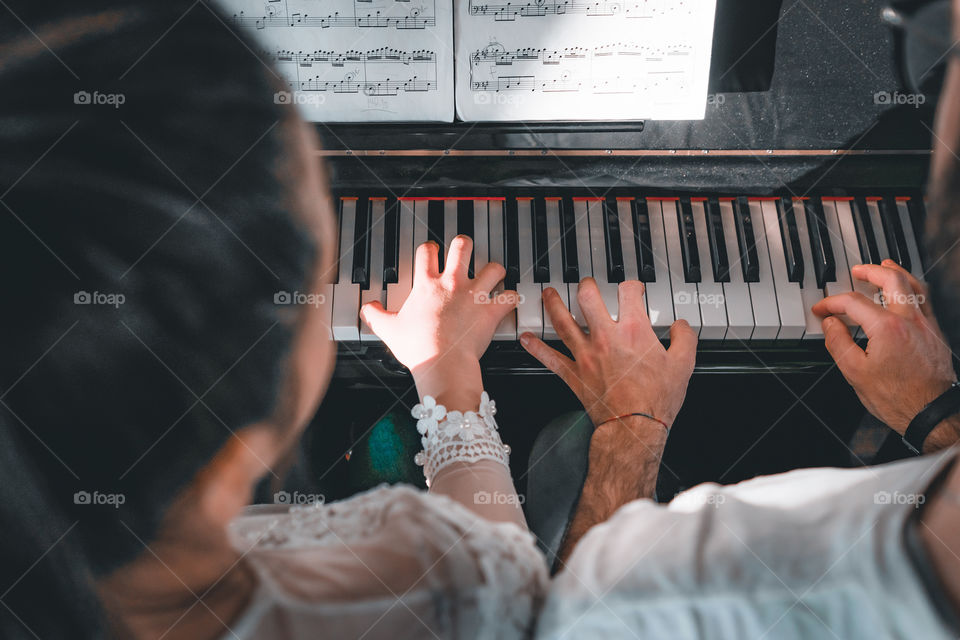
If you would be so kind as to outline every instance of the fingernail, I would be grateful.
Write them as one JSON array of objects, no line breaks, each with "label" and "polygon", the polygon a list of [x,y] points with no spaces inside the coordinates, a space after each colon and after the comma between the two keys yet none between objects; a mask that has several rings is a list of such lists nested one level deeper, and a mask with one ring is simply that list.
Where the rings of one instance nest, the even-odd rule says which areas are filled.
[{"label": "fingernail", "polygon": [[521,333],[520,340],[521,344],[525,346],[529,344],[531,340],[531,334],[527,333],[523,333],[522,335]]}]

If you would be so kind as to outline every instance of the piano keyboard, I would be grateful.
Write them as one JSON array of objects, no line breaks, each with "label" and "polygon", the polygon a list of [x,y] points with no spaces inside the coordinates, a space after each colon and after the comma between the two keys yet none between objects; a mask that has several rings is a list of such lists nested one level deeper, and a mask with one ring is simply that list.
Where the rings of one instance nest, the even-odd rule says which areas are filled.
[{"label": "piano keyboard", "polygon": [[495,341],[515,341],[520,333],[530,330],[548,340],[558,338],[542,307],[541,294],[544,287],[555,287],[581,326],[586,324],[576,302],[577,283],[586,276],[595,278],[612,317],[618,317],[617,284],[627,279],[645,282],[648,313],[656,333],[665,338],[674,319],[686,319],[704,341],[823,340],[820,320],[809,309],[824,296],[857,290],[874,300],[878,292],[874,286],[850,279],[852,265],[892,259],[923,281],[924,271],[917,239],[922,225],[923,201],[916,197],[731,198],[614,196],[599,198],[562,195],[497,197],[339,197],[339,270],[335,284],[327,285],[321,304],[335,341],[379,341],[358,317],[360,305],[379,299],[388,310],[399,310],[412,288],[414,247],[431,239],[439,244],[442,269],[445,249],[458,233],[475,240],[471,275],[491,260],[506,266],[504,288],[517,290],[521,302],[496,330]]}]

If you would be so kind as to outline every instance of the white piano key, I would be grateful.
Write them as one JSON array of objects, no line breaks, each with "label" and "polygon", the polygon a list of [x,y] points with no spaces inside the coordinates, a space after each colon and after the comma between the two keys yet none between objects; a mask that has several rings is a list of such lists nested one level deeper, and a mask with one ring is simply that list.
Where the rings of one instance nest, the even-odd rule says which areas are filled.
[{"label": "white piano key", "polygon": [[759,282],[749,284],[754,315],[755,325],[753,339],[758,340],[769,340],[776,339],[780,331],[780,317],[771,265],[770,256],[767,244],[761,203],[756,201],[750,201],[750,213],[753,228],[758,260]]},{"label": "white piano key", "polygon": [[[371,212],[370,260],[369,289],[361,291],[361,305],[375,301],[385,302],[385,292],[383,288],[384,249],[385,233],[385,199],[370,199]],[[360,341],[378,341],[379,339],[361,318],[360,323]]]},{"label": "white piano key", "polygon": [[616,320],[619,316],[618,291],[618,283],[609,283],[607,266],[606,245],[604,234],[605,214],[603,200],[593,199],[587,201],[588,217],[591,241],[591,259],[593,276],[597,283],[603,301],[612,319]]},{"label": "white piano key", "polygon": [[[416,209],[419,203],[413,200],[399,200],[398,242],[398,282],[387,284],[387,309],[394,312],[398,312],[409,295],[412,288],[413,269],[415,244],[414,239],[415,229],[420,223],[415,218]],[[427,227],[425,218],[422,224],[423,241],[426,240]],[[425,206],[423,212],[425,217]]]},{"label": "white piano key", "polygon": [[905,201],[897,200],[897,206],[900,222],[903,229],[905,239],[908,249],[908,253],[910,260],[910,273],[922,282],[925,280],[919,249],[919,245],[915,236],[910,216],[908,204]]},{"label": "white piano key", "polygon": [[[489,260],[503,265],[505,262],[504,200],[489,200],[488,206]],[[498,341],[514,341],[518,339],[517,326],[517,311],[513,310],[505,316],[496,328],[493,340]],[[502,282],[495,288],[495,292],[504,291]]]},{"label": "white piano key", "polygon": [[[840,227],[837,211],[834,200],[822,199],[826,225],[830,238],[832,251],[834,256],[836,281],[825,283],[825,292],[826,296],[838,295],[853,291],[852,279],[844,247],[844,242]],[[859,327],[846,316],[841,317],[852,330],[852,335],[856,335]]]},{"label": "white piano key", "polygon": [[655,205],[662,211],[662,217],[666,246],[666,251],[673,292],[673,306],[675,318],[686,320],[694,331],[699,335],[701,326],[701,317],[697,284],[685,282],[679,225],[677,218],[677,202],[673,200],[658,200]]},{"label": "white piano key", "polygon": [[358,284],[352,283],[352,271],[353,251],[355,240],[355,222],[357,198],[341,200],[339,270],[339,278],[334,290],[334,304],[332,312],[332,325],[334,341],[359,341],[359,317],[360,289]]},{"label": "white piano key", "polygon": [[866,200],[869,217],[873,231],[873,235],[876,241],[881,261],[891,257],[886,241],[886,238],[877,200]]},{"label": "white piano key", "polygon": [[[593,276],[591,249],[590,227],[587,210],[587,202],[581,199],[573,201],[579,280]],[[586,331],[587,323],[577,300],[577,294],[579,287],[579,283],[569,283],[567,287],[571,314],[580,327]]]},{"label": "white piano key", "polygon": [[543,334],[542,286],[534,281],[534,266],[532,228],[532,204],[530,199],[523,198],[517,200],[519,251],[519,278],[517,288],[519,302],[517,310],[517,327],[518,335],[525,332],[531,332],[538,336]]},{"label": "white piano key", "polygon": [[639,280],[638,264],[634,231],[633,219],[630,201],[623,199],[617,199],[617,207],[621,241],[621,247],[624,264],[624,274],[625,280]]},{"label": "white piano key", "polygon": [[[559,201],[555,199],[547,199],[545,204],[547,220],[547,240],[548,262],[550,273],[550,281],[542,285],[542,288],[554,287],[558,293],[565,307],[570,308],[567,284],[563,282],[561,228]],[[559,339],[548,314],[544,308],[543,315],[543,340],[555,340]]]},{"label": "white piano key", "polygon": [[794,208],[801,248],[801,256],[803,264],[803,279],[801,285],[801,297],[803,305],[805,324],[804,339],[823,339],[821,319],[812,312],[811,307],[824,298],[823,291],[817,287],[816,274],[813,265],[812,251],[804,206],[802,200],[794,200]]},{"label": "white piano key", "polygon": [[694,219],[694,226],[697,237],[698,252],[701,269],[701,281],[697,286],[702,325],[699,337],[704,340],[724,340],[728,324],[725,296],[722,284],[715,281],[712,265],[704,206],[704,201],[691,201],[691,209]]},{"label": "white piano key", "polygon": [[769,255],[781,325],[777,340],[798,340],[802,338],[806,328],[806,320],[803,309],[803,301],[799,284],[789,280],[782,241],[777,203],[773,201],[762,201],[761,206],[762,214],[762,228],[765,228],[765,237]]},{"label": "white piano key", "polygon": [[446,199],[444,203],[444,259],[443,263],[445,269],[446,267],[452,240],[457,236],[458,224],[457,200],[453,199]]},{"label": "white piano key", "polygon": [[[834,200],[834,206],[836,211],[844,252],[847,258],[848,270],[856,265],[865,263],[860,254],[853,218],[853,214],[850,201],[845,200]],[[853,290],[862,294],[872,301],[879,303],[879,290],[875,285],[851,277],[851,283]],[[866,335],[860,327],[854,337],[863,339]]]},{"label": "white piano key", "polygon": [[723,283],[723,288],[728,318],[727,340],[746,341],[751,339],[755,324],[749,286],[744,280],[742,267],[739,263],[740,252],[736,232],[736,225],[732,201],[720,201],[719,204],[724,235],[724,241],[727,252],[729,267],[730,282]]},{"label": "white piano key", "polygon": [[[648,314],[655,333],[662,338],[666,338],[675,319],[673,303],[672,277],[670,263],[668,257],[662,209],[659,201],[647,199],[647,203],[650,226],[650,232],[656,275],[656,281],[645,283]],[[682,282],[682,267],[681,267],[680,276]]]},{"label": "white piano key", "polygon": [[484,200],[474,200],[473,204],[474,212],[474,276],[489,262],[488,221],[488,201]]}]

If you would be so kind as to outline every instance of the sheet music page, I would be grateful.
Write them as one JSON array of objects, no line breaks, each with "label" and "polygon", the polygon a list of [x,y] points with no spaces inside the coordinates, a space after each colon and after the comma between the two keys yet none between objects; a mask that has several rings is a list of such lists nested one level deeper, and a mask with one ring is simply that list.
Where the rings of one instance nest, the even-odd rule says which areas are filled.
[{"label": "sheet music page", "polygon": [[704,119],[717,0],[524,0],[512,2],[493,0],[456,0],[457,115],[465,121],[654,119],[661,120]]},{"label": "sheet music page", "polygon": [[295,102],[307,120],[332,122],[401,121],[453,121],[453,0],[218,0],[221,7],[234,24],[249,32],[261,49],[255,52],[266,60],[271,60],[289,84],[290,90],[276,94],[275,100]]}]

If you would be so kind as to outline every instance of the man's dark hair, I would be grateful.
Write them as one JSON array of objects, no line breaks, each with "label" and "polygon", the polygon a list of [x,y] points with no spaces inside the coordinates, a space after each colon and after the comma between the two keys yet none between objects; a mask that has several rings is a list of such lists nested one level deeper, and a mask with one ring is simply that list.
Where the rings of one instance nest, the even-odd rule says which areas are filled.
[{"label": "man's dark hair", "polygon": [[287,152],[295,130],[291,107],[275,104],[280,79],[252,53],[257,50],[206,2],[94,2],[6,3],[0,23],[0,275],[3,297],[0,332],[0,602],[0,633],[4,638],[96,636],[98,621],[93,596],[76,588],[143,553],[171,502],[237,429],[268,416],[274,406],[293,326],[279,320],[273,293],[306,288],[317,250],[296,218],[291,190],[302,170]]}]

